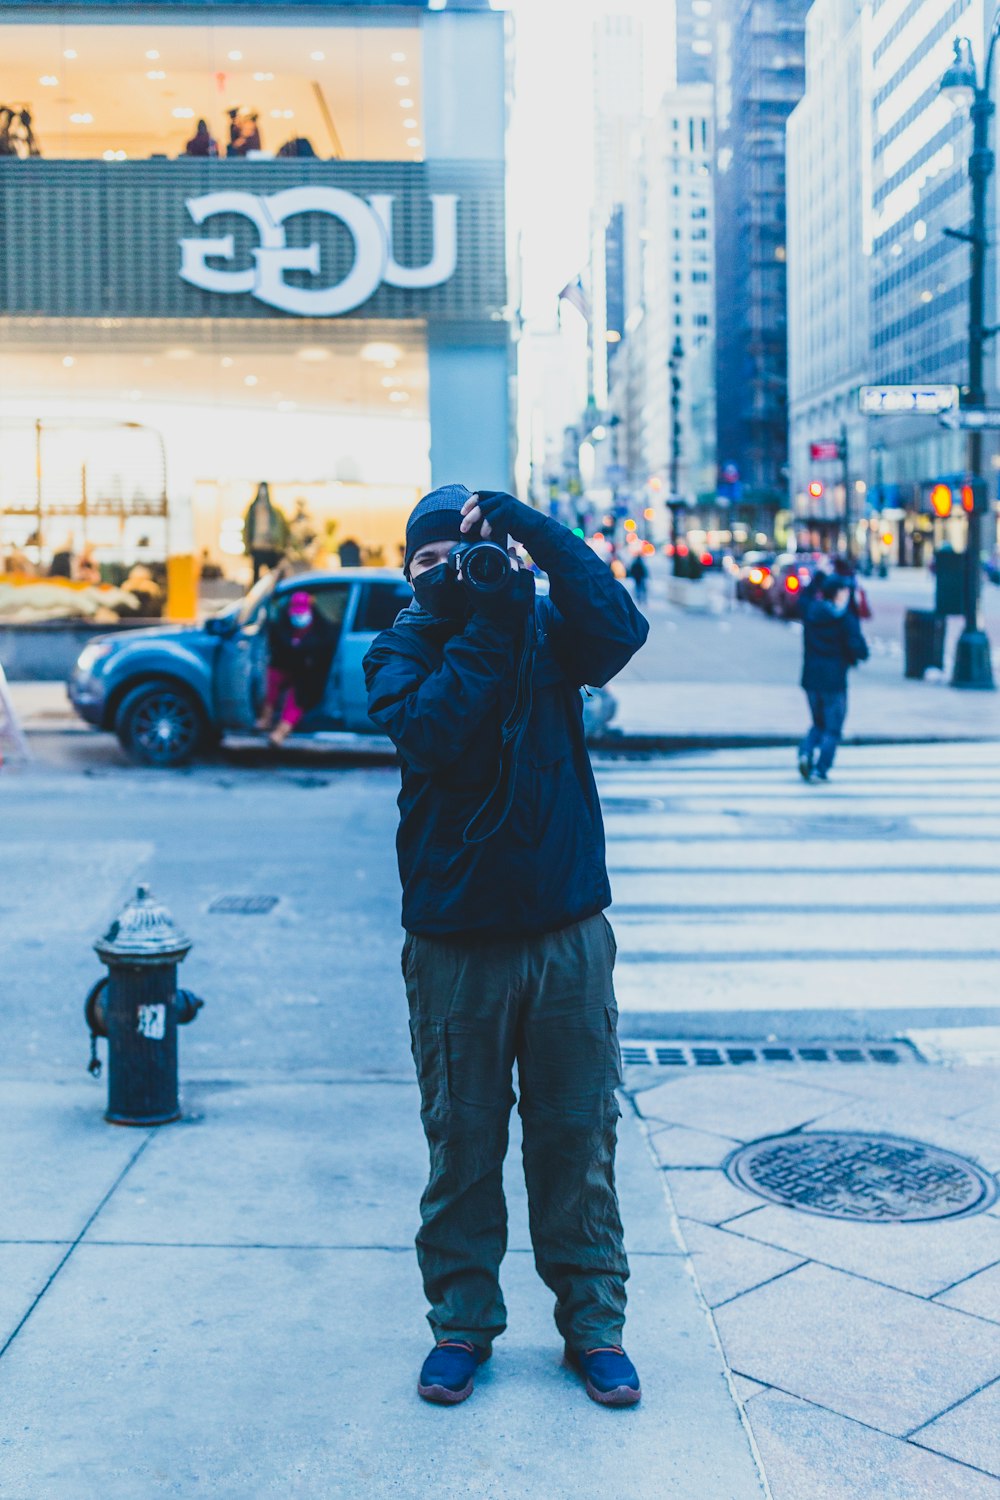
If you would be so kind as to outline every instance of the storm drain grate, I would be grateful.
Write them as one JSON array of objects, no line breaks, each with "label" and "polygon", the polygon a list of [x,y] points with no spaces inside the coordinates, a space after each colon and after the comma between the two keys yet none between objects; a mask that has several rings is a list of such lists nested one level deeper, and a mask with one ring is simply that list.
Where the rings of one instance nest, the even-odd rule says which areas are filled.
[{"label": "storm drain grate", "polygon": [[221,914],[235,914],[255,916],[269,913],[280,899],[273,895],[226,895],[217,898],[211,903],[208,909],[210,913]]},{"label": "storm drain grate", "polygon": [[969,1159],[926,1143],[890,1136],[848,1132],[814,1132],[802,1131],[752,1142],[736,1151],[725,1164],[730,1180],[765,1200],[808,1213],[847,1221],[879,1223],[923,1222],[980,1213],[997,1200],[997,1181]]},{"label": "storm drain grate", "polygon": [[683,1041],[621,1041],[622,1062],[628,1066],[681,1067],[716,1067],[779,1063],[827,1063],[896,1065],[920,1060],[916,1049],[906,1042],[834,1043],[790,1045]]}]

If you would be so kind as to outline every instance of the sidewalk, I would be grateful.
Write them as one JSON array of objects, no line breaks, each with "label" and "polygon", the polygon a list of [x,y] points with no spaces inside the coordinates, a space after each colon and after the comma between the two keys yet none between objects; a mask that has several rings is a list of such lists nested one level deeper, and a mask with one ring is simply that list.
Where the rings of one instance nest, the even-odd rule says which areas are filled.
[{"label": "sidewalk", "polygon": [[0,1305],[6,1350],[0,1364],[6,1434],[0,1454],[0,1494],[19,1500],[128,1500],[209,1494],[224,1500],[472,1497],[476,1500],[565,1500],[601,1493],[623,1500],[751,1500],[765,1493],[709,1327],[675,1238],[661,1181],[631,1110],[622,1123],[618,1174],[632,1270],[628,1343],[643,1377],[644,1403],[632,1413],[607,1412],[588,1400],[576,1377],[563,1368],[548,1295],[533,1270],[517,1139],[510,1152],[511,1247],[503,1271],[511,1324],[467,1404],[455,1410],[427,1406],[415,1396],[416,1373],[430,1343],[412,1240],[426,1161],[415,1085],[407,1078],[248,1081],[230,1077],[189,1081],[185,1120],[155,1131],[115,1129],[101,1120],[101,1085],[6,1082],[2,1156],[8,1162]]},{"label": "sidewalk", "polygon": [[674,1202],[700,1289],[711,1311],[775,1500],[999,1500],[1000,1482],[1000,1206],[974,1217],[927,1223],[851,1223],[769,1204],[732,1183],[721,1165],[739,1143],[798,1129],[877,1132],[925,1142],[971,1157],[991,1173],[1000,1168],[1000,1066],[923,1066],[915,1062],[892,1067],[819,1065],[791,1068],[770,1064],[712,1069],[629,1068],[628,1080]]}]

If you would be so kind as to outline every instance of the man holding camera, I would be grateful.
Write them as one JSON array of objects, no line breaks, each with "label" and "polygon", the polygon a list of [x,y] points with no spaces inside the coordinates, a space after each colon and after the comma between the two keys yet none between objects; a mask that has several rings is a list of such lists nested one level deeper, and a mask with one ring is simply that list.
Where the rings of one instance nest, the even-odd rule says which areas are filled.
[{"label": "man holding camera", "polygon": [[[516,1059],[531,1233],[537,1271],[556,1297],[555,1319],[570,1363],[583,1375],[589,1396],[605,1406],[633,1405],[640,1399],[639,1377],[621,1346],[628,1271],[613,1173],[620,1070],[612,973],[616,943],[603,911],[610,904],[601,813],[583,732],[581,686],[606,684],[643,644],[649,629],[627,593],[580,538],[507,494],[448,485],[422,498],[408,519],[404,566],[416,599],[374,643],[365,660],[370,713],[399,749],[402,778],[397,849],[403,892],[403,966],[430,1168],[416,1244],[436,1342],[420,1373],[418,1392],[427,1400],[453,1405],[471,1395],[475,1371],[507,1324],[498,1276],[508,1234],[502,1180]],[[513,537],[549,576],[550,596],[536,600],[533,573],[519,566]]]}]

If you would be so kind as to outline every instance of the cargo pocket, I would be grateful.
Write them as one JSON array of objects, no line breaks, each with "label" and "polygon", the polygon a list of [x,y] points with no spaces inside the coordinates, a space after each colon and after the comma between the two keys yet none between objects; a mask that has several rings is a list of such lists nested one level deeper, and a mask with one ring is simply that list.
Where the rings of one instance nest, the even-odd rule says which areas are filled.
[{"label": "cargo pocket", "polygon": [[410,1019],[411,1046],[421,1095],[421,1117],[429,1136],[434,1128],[447,1121],[449,1109],[448,1071],[443,1023],[432,1021],[417,1016]]}]

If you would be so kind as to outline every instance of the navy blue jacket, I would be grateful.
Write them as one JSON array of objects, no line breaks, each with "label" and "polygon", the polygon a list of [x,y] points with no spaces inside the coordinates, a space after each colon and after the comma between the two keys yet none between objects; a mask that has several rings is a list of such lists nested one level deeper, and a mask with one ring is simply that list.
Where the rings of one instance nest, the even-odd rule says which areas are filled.
[{"label": "navy blue jacket", "polygon": [[435,619],[414,604],[376,638],[364,661],[371,717],[390,736],[400,753],[402,779],[397,850],[403,893],[402,926],[418,934],[479,941],[549,932],[598,913],[610,904],[602,816],[584,735],[580,686],[608,683],[645,641],[649,627],[626,591],[585,543],[559,524],[536,513],[525,541],[536,564],[550,575],[550,596],[535,601],[538,642],[533,675],[533,706],[520,749],[512,809],[503,827],[480,844],[463,844],[463,831],[493,786],[499,763],[500,727],[513,702],[519,641],[504,627],[478,614],[464,624]]},{"label": "navy blue jacket", "polygon": [[801,683],[806,691],[841,693],[847,692],[847,670],[867,658],[869,653],[855,609],[851,606],[839,613],[830,602],[819,596],[804,599],[802,608],[803,630],[803,665]]}]

